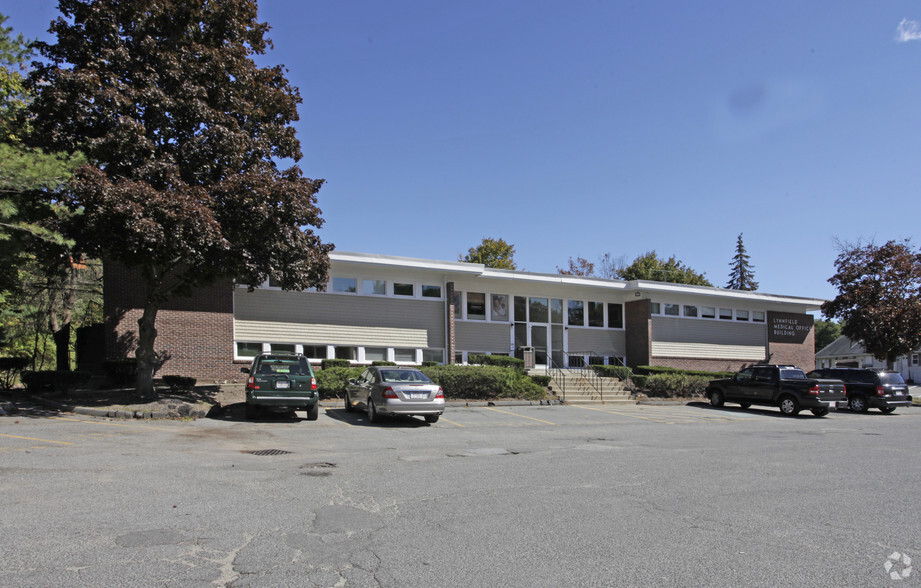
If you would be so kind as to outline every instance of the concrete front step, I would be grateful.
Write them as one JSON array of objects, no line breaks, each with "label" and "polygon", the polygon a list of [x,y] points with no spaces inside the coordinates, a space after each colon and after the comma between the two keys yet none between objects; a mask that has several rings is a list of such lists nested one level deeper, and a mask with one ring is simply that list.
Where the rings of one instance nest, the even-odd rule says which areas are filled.
[{"label": "concrete front step", "polygon": [[580,404],[599,404],[610,405],[614,404],[625,405],[632,405],[636,404],[636,401],[628,397],[606,398],[604,400],[598,399],[591,399],[579,397],[573,398],[567,396],[564,403],[573,405]]}]

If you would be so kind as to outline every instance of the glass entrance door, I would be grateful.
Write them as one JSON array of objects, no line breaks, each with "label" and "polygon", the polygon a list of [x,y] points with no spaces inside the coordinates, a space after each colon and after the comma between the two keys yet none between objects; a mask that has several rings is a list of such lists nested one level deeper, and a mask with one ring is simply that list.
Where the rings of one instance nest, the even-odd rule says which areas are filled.
[{"label": "glass entrance door", "polygon": [[548,341],[548,326],[544,325],[531,325],[531,346],[534,347],[535,355],[535,364],[540,365],[547,365]]}]

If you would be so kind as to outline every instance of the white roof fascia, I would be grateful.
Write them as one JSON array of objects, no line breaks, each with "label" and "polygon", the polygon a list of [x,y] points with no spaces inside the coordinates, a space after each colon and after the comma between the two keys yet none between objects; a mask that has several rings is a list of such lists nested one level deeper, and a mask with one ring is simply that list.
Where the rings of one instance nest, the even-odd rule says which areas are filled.
[{"label": "white roof fascia", "polygon": [[341,263],[356,263],[360,264],[430,270],[454,273],[473,274],[482,274],[485,265],[462,262],[439,261],[404,257],[347,252],[334,251],[329,254],[330,261]]},{"label": "white roof fascia", "polygon": [[481,276],[485,278],[502,279],[568,285],[598,287],[622,290],[627,288],[627,282],[616,280],[557,274],[545,274],[485,268]]},{"label": "white roof fascia", "polygon": [[826,300],[821,299],[789,296],[747,291],[669,283],[637,280],[630,282],[629,290],[650,291],[668,293],[676,293],[709,296],[727,299],[732,299],[804,305],[818,309]]}]

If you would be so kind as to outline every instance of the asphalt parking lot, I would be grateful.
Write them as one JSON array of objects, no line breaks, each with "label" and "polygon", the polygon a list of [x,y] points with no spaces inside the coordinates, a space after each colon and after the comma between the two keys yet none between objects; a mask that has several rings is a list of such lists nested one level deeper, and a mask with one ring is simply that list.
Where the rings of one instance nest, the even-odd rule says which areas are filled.
[{"label": "asphalt parking lot", "polygon": [[826,417],[784,417],[775,409],[712,408],[704,404],[664,406],[625,405],[452,407],[432,426],[417,418],[398,418],[376,425],[337,406],[325,406],[318,421],[284,418],[245,422],[236,410],[198,421],[119,421],[40,411],[0,419],[0,585],[248,586],[253,585],[359,586],[760,585],[919,585],[921,578],[905,561],[921,554],[921,517],[914,498],[921,483],[918,453],[921,408],[900,409],[893,414],[836,412]]}]

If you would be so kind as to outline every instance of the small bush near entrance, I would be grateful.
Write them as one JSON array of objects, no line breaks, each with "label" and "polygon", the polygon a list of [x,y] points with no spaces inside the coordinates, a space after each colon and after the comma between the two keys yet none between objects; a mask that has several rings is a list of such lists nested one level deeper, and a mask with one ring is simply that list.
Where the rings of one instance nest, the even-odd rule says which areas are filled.
[{"label": "small bush near entrance", "polygon": [[468,399],[483,400],[501,398],[515,398],[527,400],[543,400],[546,393],[543,387],[517,369],[488,365],[476,366],[447,365],[426,367],[421,370],[443,388],[446,399]]},{"label": "small bush near entrance", "polygon": [[551,376],[545,375],[531,375],[530,378],[536,383],[540,386],[545,387],[549,386],[552,380]]},{"label": "small bush near entrance", "polygon": [[624,366],[600,365],[591,365],[592,369],[599,377],[607,377],[618,378],[625,381],[633,377],[633,373],[628,367]]},{"label": "small bush near entrance", "polygon": [[703,376],[680,373],[671,373],[646,376],[643,388],[649,397],[670,398],[677,398],[698,397],[703,395],[711,378]]},{"label": "small bush near entrance", "polygon": [[376,360],[378,361],[374,361],[370,364],[373,366],[397,366],[398,364],[394,362],[384,361]]},{"label": "small bush near entrance", "polygon": [[52,391],[64,393],[75,389],[85,384],[90,380],[91,374],[87,372],[77,371],[23,371],[20,377],[28,392],[37,393],[35,392]]},{"label": "small bush near entrance", "polygon": [[516,369],[524,371],[524,360],[509,356],[498,355],[472,354],[468,356],[468,364],[477,364],[487,366],[496,366]]}]

